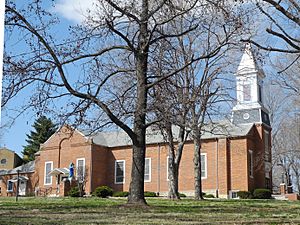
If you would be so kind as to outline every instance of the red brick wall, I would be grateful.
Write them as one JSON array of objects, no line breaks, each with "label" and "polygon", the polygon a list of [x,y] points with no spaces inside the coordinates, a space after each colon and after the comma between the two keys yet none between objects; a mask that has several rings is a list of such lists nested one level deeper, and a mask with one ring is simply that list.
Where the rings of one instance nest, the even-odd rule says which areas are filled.
[{"label": "red brick wall", "polygon": [[55,189],[57,188],[56,179],[55,177],[52,177],[52,185],[45,185],[44,182],[45,167],[45,163],[51,161],[53,162],[53,168],[69,168],[70,162],[74,163],[75,169],[74,171],[76,176],[76,160],[80,158],[85,158],[85,166],[86,178],[85,189],[86,193],[90,193],[91,189],[90,177],[91,153],[91,143],[80,133],[76,131],[72,132],[64,126],[62,132],[56,133],[45,143],[41,147],[39,159],[38,166],[36,166],[36,171],[40,177],[39,182],[39,188],[50,188]]},{"label": "red brick wall", "polygon": [[[87,181],[85,190],[88,193],[92,192],[97,186],[106,185],[110,186],[116,191],[120,190],[128,191],[130,183],[132,160],[132,150],[131,146],[110,148],[94,145],[87,139],[78,132],[74,132],[71,136],[63,132],[54,135],[43,145],[40,152],[40,156],[36,160],[36,171],[35,176],[40,177],[39,182],[40,188],[50,187],[44,185],[44,170],[46,161],[53,161],[53,168],[60,167],[69,167],[70,162],[76,163],[76,158],[85,158],[85,163],[87,171]],[[253,151],[256,162],[264,151],[261,126],[257,126],[257,130],[253,128],[248,138],[237,138],[204,140],[202,144],[202,153],[205,153],[207,158],[207,178],[202,180],[204,192],[215,193],[217,188],[221,196],[228,195],[228,190],[251,190],[255,188],[264,186],[264,169],[259,167],[260,164],[255,163],[254,175],[254,179],[249,177],[249,148]],[[145,190],[163,193],[168,192],[167,168],[168,147],[164,144],[147,145],[146,158],[151,158],[151,182],[145,182]],[[194,168],[193,163],[194,147],[193,142],[187,142],[184,148],[182,159],[180,164],[179,179],[179,191],[193,193],[194,187]],[[125,160],[125,182],[122,184],[115,184],[115,160]],[[56,189],[56,181],[54,177],[51,187]],[[61,157],[59,161],[59,148]],[[63,131],[69,133],[68,129]]]},{"label": "red brick wall", "polygon": [[[14,183],[13,190],[13,192],[7,192],[7,188],[8,180],[17,177],[17,174],[12,174],[3,176],[0,183],[1,191],[1,196],[15,196],[16,194],[16,189],[17,183]],[[38,185],[38,180],[34,173],[21,173],[18,175],[23,176],[24,176],[28,178],[26,189],[26,194],[34,194],[35,190],[35,189]]]},{"label": "red brick wall", "polygon": [[231,139],[230,142],[230,182],[231,180],[230,190],[248,190],[248,166],[247,162],[248,158],[247,156],[248,152],[247,147],[247,139],[243,138],[245,139]]},{"label": "red brick wall", "polygon": [[[202,180],[204,191],[214,192],[218,187],[221,194],[225,195],[228,194],[230,169],[229,166],[230,158],[227,149],[227,143],[226,139],[220,139],[218,145],[218,156],[217,153],[217,142],[214,140],[205,140],[202,144],[202,153],[206,154],[207,160],[207,178]],[[108,185],[112,187],[115,190],[121,190],[128,191],[130,182],[130,176],[132,161],[131,148],[127,147],[122,148],[115,148],[108,152],[108,168],[107,173]],[[145,182],[145,191],[163,192],[164,193],[168,191],[167,170],[167,164],[168,148],[163,144],[158,145],[151,145],[147,146],[146,158],[151,158],[151,182]],[[193,192],[194,188],[194,168],[193,164],[194,146],[192,142],[190,142],[185,145],[180,165],[179,178],[179,191],[186,192]],[[115,160],[125,160],[125,172],[126,176],[124,184],[114,184],[115,176]],[[246,146],[242,151],[239,150],[239,155],[233,159],[241,165],[241,160],[246,160],[246,158],[242,158],[242,152],[245,152]],[[234,174],[237,174],[238,179],[234,181],[235,186],[238,187],[236,183],[240,183],[240,179],[246,177],[240,175],[241,169],[239,170],[234,170]],[[217,156],[219,160],[218,171],[217,170],[217,162],[216,164]],[[246,144],[245,140],[239,144]],[[245,174],[245,168],[243,168],[243,174]],[[217,172],[219,180],[217,180]],[[234,143],[238,141],[231,141]]]},{"label": "red brick wall", "polygon": [[91,177],[92,175],[91,184],[91,191],[95,190],[98,186],[108,185],[107,178],[107,174],[110,169],[111,171],[111,169],[108,165],[108,154],[109,150],[105,147],[99,146],[93,144],[91,153],[92,153],[91,157],[92,161],[91,168]]},{"label": "red brick wall", "polygon": [[226,139],[221,139],[219,140],[218,141],[218,180],[218,184],[217,186],[219,190],[219,194],[223,195],[227,195],[231,184],[230,181],[231,174],[230,173],[230,148],[228,148],[228,140]]}]

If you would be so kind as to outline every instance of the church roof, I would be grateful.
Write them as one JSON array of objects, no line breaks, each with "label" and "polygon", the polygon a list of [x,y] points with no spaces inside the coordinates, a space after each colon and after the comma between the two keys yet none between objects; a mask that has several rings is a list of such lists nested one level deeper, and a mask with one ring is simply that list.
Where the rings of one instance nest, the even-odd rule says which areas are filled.
[{"label": "church roof", "polygon": [[9,170],[1,171],[0,174],[1,175],[13,174],[17,174],[18,170],[19,170],[20,173],[27,173],[34,172],[35,168],[35,161],[31,161],[27,163],[13,169]]},{"label": "church roof", "polygon": [[[227,137],[242,137],[247,135],[250,131],[254,124],[246,124],[236,125],[229,122],[230,121],[226,122],[222,122],[205,126],[203,130],[202,139],[224,138]],[[132,145],[132,142],[128,135],[123,131],[113,131],[111,132],[100,132],[94,135],[90,136],[90,137],[95,144],[108,147],[114,147],[127,146]],[[146,135],[146,144],[154,144],[166,142],[164,138],[159,130],[151,128],[148,128]],[[173,129],[172,127],[175,140],[176,142],[176,138],[179,132],[179,128],[174,126]],[[191,136],[189,139],[192,140]]]}]

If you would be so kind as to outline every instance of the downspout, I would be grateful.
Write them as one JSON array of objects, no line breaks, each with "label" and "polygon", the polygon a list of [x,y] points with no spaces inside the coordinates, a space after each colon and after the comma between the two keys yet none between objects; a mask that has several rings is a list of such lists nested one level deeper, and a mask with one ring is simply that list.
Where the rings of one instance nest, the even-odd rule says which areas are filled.
[{"label": "downspout", "polygon": [[157,169],[157,175],[158,179],[157,184],[157,194],[159,197],[160,189],[160,153],[161,155],[160,150],[161,152],[160,148],[160,144],[158,142],[158,154]]},{"label": "downspout", "polygon": [[219,140],[217,137],[216,142],[216,198],[219,198],[219,175],[218,171],[219,167],[219,158],[218,156],[219,148],[218,144]]},{"label": "downspout", "polygon": [[92,174],[93,164],[93,157],[92,153],[93,149],[93,139],[90,139],[90,145],[91,143],[90,148],[91,148],[90,151],[90,171],[88,180],[89,178],[90,180],[90,193],[92,193],[92,179],[93,181],[92,176],[93,172]]}]

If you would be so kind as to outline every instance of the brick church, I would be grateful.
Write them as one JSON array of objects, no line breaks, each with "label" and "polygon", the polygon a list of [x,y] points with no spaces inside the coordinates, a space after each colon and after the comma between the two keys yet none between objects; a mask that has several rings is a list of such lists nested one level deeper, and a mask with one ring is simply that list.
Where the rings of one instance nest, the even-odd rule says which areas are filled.
[{"label": "brick church", "polygon": [[[264,106],[262,98],[264,73],[259,69],[249,46],[247,45],[236,73],[236,82],[237,102],[232,111],[232,117],[231,121],[220,122],[217,132],[209,132],[209,128],[203,133],[201,158],[202,166],[202,177],[203,191],[224,198],[235,198],[238,191],[250,191],[257,188],[271,188],[272,181],[271,162],[271,130],[268,111]],[[74,168],[74,178],[84,184],[85,193],[90,194],[97,186],[106,185],[111,187],[116,191],[128,191],[129,187],[132,162],[132,147],[130,139],[123,131],[109,132],[103,132],[93,135],[87,135],[77,130],[72,130],[66,126],[64,126],[42,144],[34,162],[29,163],[11,170],[2,171],[0,183],[2,196],[11,196],[16,194],[16,178],[18,170],[20,179],[19,194],[24,195],[33,194],[40,195],[65,196],[69,189],[68,182],[71,168]],[[145,190],[155,192],[162,196],[168,193],[168,147],[159,132],[149,130],[146,140],[147,146],[145,165]],[[179,174],[179,192],[192,196],[194,191],[193,153],[194,149],[193,140],[188,140],[184,148]]]}]

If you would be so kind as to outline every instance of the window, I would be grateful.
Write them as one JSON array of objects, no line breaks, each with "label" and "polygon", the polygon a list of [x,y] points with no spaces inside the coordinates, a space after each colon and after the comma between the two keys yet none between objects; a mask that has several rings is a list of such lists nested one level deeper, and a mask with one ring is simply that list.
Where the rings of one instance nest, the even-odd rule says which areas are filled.
[{"label": "window", "polygon": [[265,130],[264,131],[264,143],[265,155],[265,159],[266,161],[270,161],[270,153],[269,138],[269,132]]},{"label": "window", "polygon": [[0,163],[2,164],[6,164],[7,163],[7,159],[4,158],[3,160],[2,158]]},{"label": "window", "polygon": [[243,101],[251,101],[251,85],[249,84],[244,84],[243,87]]},{"label": "window", "polygon": [[229,191],[229,198],[232,199],[238,199],[239,198],[237,194],[239,191],[237,190],[231,190],[233,191]]},{"label": "window", "polygon": [[254,170],[253,165],[253,151],[251,150],[249,150],[249,176],[253,178],[254,171],[253,168]]},{"label": "window", "polygon": [[49,185],[52,184],[52,176],[48,174],[52,171],[53,167],[53,162],[51,161],[49,162],[45,162],[45,170],[44,179],[44,183],[45,185]]},{"label": "window", "polygon": [[[205,153],[201,153],[201,179],[206,179],[207,177],[207,154]],[[169,172],[169,157],[167,157],[167,181],[169,181],[169,176],[168,178]]]},{"label": "window", "polygon": [[201,156],[201,177],[202,179],[206,179],[207,177],[207,155],[206,153],[202,153]]},{"label": "window", "polygon": [[259,101],[262,102],[262,88],[260,83],[258,86],[258,87]]},{"label": "window", "polygon": [[271,189],[271,183],[269,178],[265,178],[265,188],[267,189]]},{"label": "window", "polygon": [[144,180],[146,182],[150,182],[151,180],[151,158],[145,158],[145,165]]},{"label": "window", "polygon": [[84,181],[85,171],[85,158],[79,158],[81,159],[77,159],[76,162],[76,166],[77,180],[81,182]]},{"label": "window", "polygon": [[7,192],[13,192],[13,182],[10,180],[8,180],[7,187]]},{"label": "window", "polygon": [[125,160],[118,160],[116,161],[115,162],[115,182],[116,184],[120,184],[125,183]]}]

